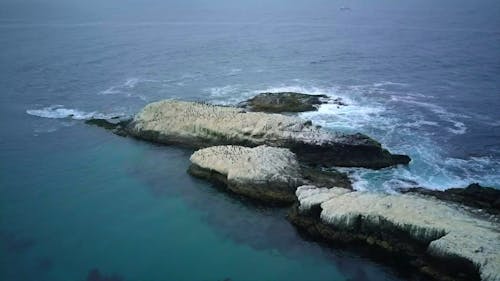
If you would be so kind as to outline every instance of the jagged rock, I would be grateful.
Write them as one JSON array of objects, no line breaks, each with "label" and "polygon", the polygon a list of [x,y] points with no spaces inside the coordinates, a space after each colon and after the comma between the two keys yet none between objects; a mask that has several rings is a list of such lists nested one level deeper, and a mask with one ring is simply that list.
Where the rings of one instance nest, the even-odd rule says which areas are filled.
[{"label": "jagged rock", "polygon": [[420,262],[412,262],[420,267],[422,271],[439,280],[467,280],[500,281],[500,225],[493,220],[471,214],[456,204],[441,201],[431,197],[413,194],[396,194],[392,195],[376,193],[358,192],[350,192],[345,190],[317,188],[309,186],[300,186],[296,192],[300,204],[288,216],[292,222],[314,234],[329,240],[348,242],[355,241],[377,246],[387,251],[403,254]]},{"label": "jagged rock", "polygon": [[490,187],[484,187],[474,182],[465,188],[453,188],[443,191],[426,189],[424,188],[413,188],[401,190],[406,193],[416,193],[433,196],[441,200],[460,203],[461,204],[475,208],[482,209],[493,214],[500,214],[500,190]]},{"label": "jagged rock", "polygon": [[304,185],[297,188],[296,193],[297,198],[300,203],[299,208],[300,212],[303,213],[308,212],[315,208],[319,207],[322,203],[327,201],[330,199],[352,191],[348,189],[335,187],[329,188],[322,187],[322,188],[311,185]]},{"label": "jagged rock", "polygon": [[121,136],[125,136],[128,134],[127,129],[128,126],[131,121],[131,119],[126,119],[114,118],[108,119],[92,118],[85,121],[86,124],[98,126],[111,131],[116,134]]},{"label": "jagged rock", "polygon": [[301,165],[301,169],[303,178],[307,181],[311,183],[318,187],[324,187],[328,188],[335,187],[339,187],[347,189],[352,189],[351,181],[347,175],[347,174],[334,169],[323,169],[320,167],[314,167],[306,165]]},{"label": "jagged rock", "polygon": [[277,147],[285,147],[291,149],[302,161],[319,164],[341,166],[375,168],[381,168],[393,165],[409,163],[410,159],[407,155],[394,155],[383,149],[379,143],[364,135],[360,134],[348,135],[327,131],[312,125],[312,123],[295,117],[257,112],[249,112],[236,108],[173,100],[164,100],[147,105],[142,111],[137,114],[127,128],[128,133],[135,137],[159,143],[170,144],[174,143],[198,147],[203,147],[228,144],[250,146],[267,145]]},{"label": "jagged rock", "polygon": [[348,104],[344,102],[342,98],[339,97],[334,99],[330,102],[337,105],[338,107],[343,106],[347,106]]},{"label": "jagged rock", "polygon": [[272,93],[269,92],[265,93],[261,93],[254,97],[246,101],[239,104],[239,106],[246,108],[253,111],[276,113],[285,112],[300,112],[317,110],[319,105],[327,102],[328,96],[324,95],[312,95],[293,92],[278,92]]}]

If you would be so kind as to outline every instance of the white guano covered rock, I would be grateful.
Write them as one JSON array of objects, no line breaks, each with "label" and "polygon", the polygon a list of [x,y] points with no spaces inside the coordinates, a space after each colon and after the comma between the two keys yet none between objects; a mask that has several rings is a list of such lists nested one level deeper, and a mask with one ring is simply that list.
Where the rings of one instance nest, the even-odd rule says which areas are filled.
[{"label": "white guano covered rock", "polygon": [[198,139],[213,143],[219,143],[226,140],[230,141],[247,142],[254,144],[263,144],[267,141],[274,141],[278,142],[293,139],[321,144],[332,139],[333,135],[306,124],[304,120],[286,115],[251,112],[246,112],[239,108],[220,106],[191,102],[172,100],[165,100],[149,104],[134,117],[134,128],[137,132],[146,131],[156,132],[168,138],[174,139]]},{"label": "white guano covered rock", "polygon": [[[500,281],[500,227],[497,223],[472,215],[457,205],[414,194],[394,195],[360,192],[349,192],[337,195],[325,196],[325,200],[321,205],[321,220],[327,224],[342,228],[348,228],[359,222],[376,226],[382,222],[389,223],[399,230],[403,231],[417,241],[430,242],[427,251],[433,255],[443,257],[461,257],[473,262],[479,269],[482,280],[489,281]],[[300,202],[306,204],[308,200],[304,199]]]},{"label": "white guano covered rock", "polygon": [[317,163],[328,164],[339,166],[355,166],[371,168],[380,168],[398,164],[405,164],[410,161],[409,157],[402,155],[392,155],[377,142],[362,134],[345,135],[331,132],[312,125],[311,121],[306,121],[296,117],[258,112],[246,112],[239,108],[212,105],[193,102],[170,100],[165,100],[149,104],[142,109],[134,118],[127,128],[128,133],[138,138],[166,144],[175,143],[198,147],[205,147],[215,145],[240,145],[251,146],[266,145],[289,148],[305,160]]},{"label": "white guano covered rock", "polygon": [[304,185],[298,187],[296,191],[296,195],[298,199],[299,203],[299,208],[298,206],[300,212],[305,212],[309,211],[312,207],[318,206],[322,203],[332,198],[352,191],[344,188],[332,187],[334,188],[319,188],[313,185]]},{"label": "white guano covered rock", "polygon": [[294,153],[284,148],[279,148],[267,146],[260,146],[253,148],[239,146],[230,145],[226,146],[217,146],[201,149],[195,152],[190,159],[197,169],[201,169],[218,173],[226,177],[227,187],[237,193],[260,199],[282,201],[293,201],[295,189],[304,182],[301,176],[301,172],[299,164]]}]

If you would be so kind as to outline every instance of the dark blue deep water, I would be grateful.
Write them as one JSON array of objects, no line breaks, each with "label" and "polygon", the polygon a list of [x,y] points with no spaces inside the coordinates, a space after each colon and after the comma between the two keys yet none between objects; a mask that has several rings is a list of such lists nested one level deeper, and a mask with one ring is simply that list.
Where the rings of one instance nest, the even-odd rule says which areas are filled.
[{"label": "dark blue deep water", "polygon": [[408,154],[414,159],[409,166],[375,171],[348,168],[357,189],[392,192],[399,187],[420,186],[435,189],[465,186],[473,181],[500,188],[500,1],[319,1],[193,1],[126,0],[122,1],[0,0],[0,280],[74,281],[93,280],[154,280],[408,280],[412,276],[379,264],[358,253],[326,248],[303,239],[285,219],[286,210],[255,206],[220,191],[186,174],[191,150],[153,145],[116,136],[83,123],[84,118],[133,114],[147,103],[167,98],[234,104],[260,92],[288,90],[341,97],[349,106],[324,105],[317,111],[300,115],[328,128],[350,132],[362,132],[374,137],[393,152]]}]

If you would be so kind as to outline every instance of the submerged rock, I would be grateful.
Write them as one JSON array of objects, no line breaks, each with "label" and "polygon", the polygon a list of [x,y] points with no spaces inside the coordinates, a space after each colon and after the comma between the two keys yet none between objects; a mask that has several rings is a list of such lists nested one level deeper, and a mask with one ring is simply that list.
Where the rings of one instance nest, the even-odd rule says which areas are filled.
[{"label": "submerged rock", "polygon": [[[192,164],[188,171],[195,176],[215,180],[223,183],[233,192],[263,201],[290,203],[295,201],[295,191],[298,186],[309,183],[321,184],[325,182],[346,186],[346,176],[338,172],[323,172],[319,171],[315,175],[309,170],[313,168],[307,168],[300,166],[294,153],[287,149],[267,146],[260,146],[252,148],[230,145],[226,146],[215,146],[196,151],[190,158]],[[347,178],[347,184],[350,188],[350,183]]]},{"label": "submerged rock", "polygon": [[203,147],[226,144],[252,146],[265,145],[289,148],[303,161],[318,164],[355,167],[380,168],[398,164],[409,164],[410,158],[405,155],[393,155],[386,150],[377,142],[363,134],[354,134],[350,135],[331,132],[312,125],[312,123],[298,118],[284,115],[255,112],[246,112],[242,109],[191,102],[168,100],[148,104],[142,111],[137,114],[127,128],[128,133],[138,138],[160,143],[169,144],[174,143],[197,147]]},{"label": "submerged rock", "polygon": [[413,188],[401,190],[406,193],[416,193],[433,196],[441,200],[459,203],[467,206],[484,210],[493,214],[500,214],[500,190],[489,187],[484,187],[474,182],[465,188],[453,188],[443,191],[426,189],[424,188]]},{"label": "submerged rock", "polygon": [[328,96],[324,95],[312,95],[293,92],[280,92],[272,93],[268,92],[266,93],[261,93],[254,97],[240,104],[240,106],[248,109],[254,111],[277,113],[286,112],[300,112],[317,110],[319,105],[327,102]]},{"label": "submerged rock", "polygon": [[471,214],[458,205],[438,200],[431,197],[412,194],[397,194],[393,195],[362,192],[349,192],[348,190],[335,188],[331,189],[317,188],[313,186],[300,186],[296,192],[299,202],[298,206],[288,215],[292,222],[312,234],[333,241],[364,243],[412,259],[411,263],[425,273],[438,280],[473,280],[496,281],[500,280],[500,225],[492,220]]},{"label": "submerged rock", "polygon": [[110,276],[102,274],[97,268],[95,268],[89,271],[87,276],[86,281],[124,281],[124,278],[121,276],[116,274],[108,275]]},{"label": "submerged rock", "polygon": [[111,131],[116,134],[121,136],[125,136],[128,134],[127,129],[128,126],[131,121],[131,119],[124,119],[116,118],[108,119],[92,118],[85,121],[86,124],[98,126]]}]

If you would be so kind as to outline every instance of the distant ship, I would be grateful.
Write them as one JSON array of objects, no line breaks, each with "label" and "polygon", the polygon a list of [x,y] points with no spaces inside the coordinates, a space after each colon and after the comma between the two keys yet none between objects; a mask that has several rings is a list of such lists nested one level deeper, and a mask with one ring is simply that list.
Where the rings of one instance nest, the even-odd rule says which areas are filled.
[{"label": "distant ship", "polygon": [[340,7],[339,10],[342,11],[351,11],[351,9],[352,8],[348,7],[342,6],[344,7]]}]

